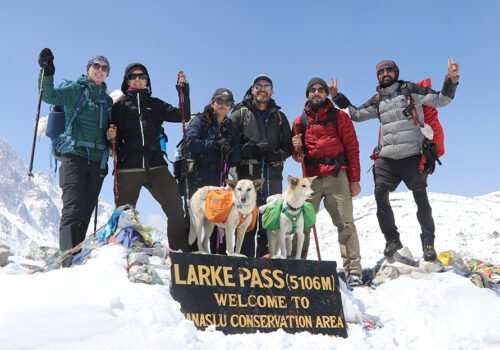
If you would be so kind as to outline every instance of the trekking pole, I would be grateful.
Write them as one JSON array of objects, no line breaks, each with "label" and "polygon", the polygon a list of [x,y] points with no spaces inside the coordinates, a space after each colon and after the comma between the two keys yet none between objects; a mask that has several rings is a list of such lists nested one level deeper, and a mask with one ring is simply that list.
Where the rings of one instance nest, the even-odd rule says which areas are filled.
[{"label": "trekking pole", "polygon": [[[113,165],[114,185],[114,193],[115,203],[119,202],[118,201],[118,188],[117,169],[117,162],[116,143],[116,138],[112,138],[111,141],[112,145],[113,157]],[[112,123],[109,127],[115,127]]]},{"label": "trekking pole", "polygon": [[[306,175],[306,167],[304,154],[302,149],[296,148],[297,155],[301,162],[302,172],[302,176],[305,177]],[[318,236],[315,224],[312,227],[316,248],[318,259],[318,261],[322,261],[320,252]],[[294,125],[294,134],[297,135],[296,125]]]},{"label": "trekking pole", "polygon": [[94,223],[94,232],[98,231],[97,230],[97,224],[98,208],[98,203],[99,199],[97,196],[95,208]]},{"label": "trekking pole", "polygon": [[41,79],[38,97],[37,108],[34,131],[30,161],[28,174],[27,174],[30,179],[34,176],[32,172],[33,168],[33,163],[36,143],[36,139],[38,126],[39,122],[41,106],[42,98],[42,94],[44,78],[44,68],[42,68],[41,71]]}]

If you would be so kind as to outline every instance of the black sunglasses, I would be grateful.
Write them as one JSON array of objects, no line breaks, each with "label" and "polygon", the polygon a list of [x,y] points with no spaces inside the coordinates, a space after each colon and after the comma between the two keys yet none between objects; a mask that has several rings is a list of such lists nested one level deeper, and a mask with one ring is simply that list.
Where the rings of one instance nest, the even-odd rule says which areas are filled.
[{"label": "black sunglasses", "polygon": [[109,71],[109,66],[107,65],[102,65],[96,62],[95,62],[90,66],[96,70],[102,70],[104,72],[108,73]]},{"label": "black sunglasses", "polygon": [[232,107],[233,105],[233,100],[223,99],[219,97],[214,99],[215,102],[220,105],[224,105]]},{"label": "black sunglasses", "polygon": [[393,73],[395,71],[393,67],[385,67],[387,68],[383,68],[379,70],[378,69],[377,75],[379,76],[383,74],[385,73],[383,72],[389,73]]},{"label": "black sunglasses", "polygon": [[141,80],[146,80],[148,77],[149,76],[145,73],[129,73],[127,76],[128,79],[130,80],[134,80],[138,78]]},{"label": "black sunglasses", "polygon": [[315,93],[317,92],[320,93],[324,93],[326,91],[324,87],[314,88],[313,87],[309,89],[310,94],[311,93]]}]

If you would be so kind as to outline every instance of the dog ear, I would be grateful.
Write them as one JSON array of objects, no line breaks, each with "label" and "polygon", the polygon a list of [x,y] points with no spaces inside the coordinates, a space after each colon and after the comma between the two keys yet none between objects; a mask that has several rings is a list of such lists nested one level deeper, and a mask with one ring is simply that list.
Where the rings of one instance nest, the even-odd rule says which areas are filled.
[{"label": "dog ear", "polygon": [[228,178],[226,180],[225,178],[225,183],[230,187],[233,189],[236,187],[237,182]]},{"label": "dog ear", "polygon": [[312,185],[313,180],[317,178],[319,176],[312,176],[314,177],[309,177],[307,178]]},{"label": "dog ear", "polygon": [[290,175],[288,175],[287,179],[290,185],[293,187],[297,186],[298,182],[298,178],[296,178]]},{"label": "dog ear", "polygon": [[254,180],[253,183],[254,186],[256,191],[260,189],[264,183],[265,181],[265,179],[261,178],[260,179]]}]

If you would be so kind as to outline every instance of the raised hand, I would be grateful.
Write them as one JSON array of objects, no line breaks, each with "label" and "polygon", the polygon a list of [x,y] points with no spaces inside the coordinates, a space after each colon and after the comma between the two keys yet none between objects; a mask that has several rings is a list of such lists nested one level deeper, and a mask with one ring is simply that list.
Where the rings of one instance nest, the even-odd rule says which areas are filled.
[{"label": "raised hand", "polygon": [[187,83],[186,76],[184,72],[183,71],[179,71],[177,74],[177,85],[183,86],[185,84],[183,83]]},{"label": "raised hand", "polygon": [[454,58],[452,58],[448,60],[448,70],[447,77],[452,80],[453,83],[456,83],[459,79],[459,66],[458,62],[456,62]]},{"label": "raised hand", "polygon": [[329,93],[332,98],[335,98],[338,94],[338,90],[337,79],[335,78],[331,78],[329,86]]},{"label": "raised hand", "polygon": [[55,71],[55,67],[53,62],[54,58],[53,54],[49,48],[46,48],[42,49],[39,55],[38,62],[41,68],[44,69],[44,75],[46,76],[50,76],[54,75]]}]

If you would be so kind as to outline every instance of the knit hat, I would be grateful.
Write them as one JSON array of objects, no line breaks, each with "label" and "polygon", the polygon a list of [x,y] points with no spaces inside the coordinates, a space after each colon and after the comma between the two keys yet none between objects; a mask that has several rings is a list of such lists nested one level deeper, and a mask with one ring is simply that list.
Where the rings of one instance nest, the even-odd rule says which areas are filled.
[{"label": "knit hat", "polygon": [[395,62],[391,60],[381,60],[376,66],[376,73],[378,77],[378,71],[384,68],[392,67],[394,70],[396,74],[396,76],[395,80],[398,80],[399,74],[399,69]]},{"label": "knit hat", "polygon": [[271,79],[268,75],[262,74],[261,74],[254,78],[253,85],[257,83],[258,81],[263,80],[267,81],[272,85],[273,83]]},{"label": "knit hat", "polygon": [[324,90],[328,93],[329,90],[328,87],[327,83],[322,79],[318,77],[315,77],[311,79],[310,80],[307,84],[306,91],[306,97],[308,97],[308,94],[309,90],[313,85],[318,84],[319,84],[326,89]]},{"label": "knit hat", "polygon": [[232,93],[229,89],[225,88],[219,88],[213,93],[211,101],[212,100],[213,101],[218,98],[224,97],[228,97],[233,103],[234,101],[233,95]]},{"label": "knit hat", "polygon": [[110,66],[109,62],[107,58],[101,55],[96,55],[98,56],[95,56],[90,59],[89,60],[86,67],[86,69],[87,73],[89,69],[92,64],[99,61],[105,62],[108,66],[108,76],[110,71]]}]

